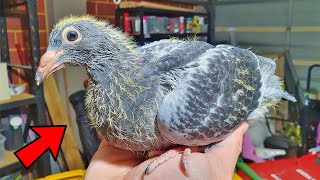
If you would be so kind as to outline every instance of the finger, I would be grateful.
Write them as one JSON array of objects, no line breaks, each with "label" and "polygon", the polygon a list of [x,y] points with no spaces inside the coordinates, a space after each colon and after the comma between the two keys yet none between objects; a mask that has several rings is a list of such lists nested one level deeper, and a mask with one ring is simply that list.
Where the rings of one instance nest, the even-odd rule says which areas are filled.
[{"label": "finger", "polygon": [[249,126],[250,125],[246,122],[248,121],[244,121],[244,122],[240,124],[238,128],[236,128],[234,132],[227,137],[227,138],[220,143],[218,144],[223,145],[228,145],[226,146],[230,145],[239,144],[241,140],[241,144],[242,143],[242,139],[244,134],[247,130]]},{"label": "finger", "polygon": [[[141,180],[142,179],[154,179],[152,180],[161,179],[190,179],[194,180],[195,179],[199,179],[206,180],[213,179],[214,176],[211,171],[211,165],[203,153],[192,153],[189,158],[190,172],[190,177],[187,177],[182,166],[181,162],[182,154],[178,155],[170,159],[157,167],[148,175],[144,177],[144,172],[149,164],[154,158],[145,161],[138,166],[133,169],[125,176],[125,180],[137,179]],[[219,162],[214,162],[218,165],[214,166],[218,169],[221,168]]]},{"label": "finger", "polygon": [[216,148],[214,148],[205,155],[210,159],[215,159],[216,156],[219,156],[226,157],[228,161],[230,161],[231,164],[236,162],[237,159],[242,149],[242,142],[244,133],[245,133],[249,126],[247,122],[243,122],[235,131],[224,140],[218,144]]},{"label": "finger", "polygon": [[240,125],[242,129],[242,134],[245,134],[249,127],[249,123],[247,119],[246,121],[245,121]]},{"label": "finger", "polygon": [[126,175],[124,179],[126,180],[137,179],[164,179],[184,179],[187,177],[183,174],[183,170],[181,166],[181,161],[182,155],[178,155],[168,160],[154,169],[149,175],[145,176],[145,171],[147,167],[154,158],[149,159],[145,161],[138,166],[134,168]]}]

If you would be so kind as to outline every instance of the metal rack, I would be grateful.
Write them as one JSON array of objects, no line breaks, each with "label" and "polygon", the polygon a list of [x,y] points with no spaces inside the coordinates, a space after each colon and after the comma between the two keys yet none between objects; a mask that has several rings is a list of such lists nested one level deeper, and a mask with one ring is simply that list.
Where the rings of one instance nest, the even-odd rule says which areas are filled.
[{"label": "metal rack", "polygon": [[[143,25],[143,16],[147,15],[166,16],[194,16],[196,15],[201,16],[208,17],[208,14],[206,13],[189,12],[185,11],[178,11],[172,10],[158,9],[142,7],[139,7],[135,8],[118,8],[116,11],[116,26],[120,26],[120,18],[123,14],[125,12],[129,12],[137,15],[140,19],[140,34],[138,35],[133,35],[134,38],[138,41],[143,44],[147,38],[151,41],[153,41],[162,39],[166,39],[172,37],[184,38],[196,35],[197,36],[207,36],[208,41],[211,38],[209,33],[200,33],[196,34],[188,33],[162,33],[148,34],[144,34]],[[210,25],[208,23],[208,31],[206,32],[209,32],[209,27]],[[207,21],[210,22],[210,20]]]},{"label": "metal rack", "polygon": [[304,93],[300,83],[299,80],[298,76],[291,57],[290,52],[288,49],[285,53],[285,61],[284,65],[285,65],[284,79],[286,90],[291,94],[295,96],[297,100],[297,102],[289,102],[289,114],[288,112],[289,118],[293,121],[298,122],[302,128],[301,129],[302,146],[299,150],[298,155],[302,155],[305,153],[306,149],[306,130],[304,127],[303,115],[304,99]]},{"label": "metal rack", "polygon": [[[10,0],[0,1],[0,39],[1,61],[8,64],[8,70],[12,72],[12,67],[19,68],[29,71],[34,76],[36,72],[36,68],[38,65],[40,57],[40,44],[39,39],[38,20],[36,4],[36,0],[16,0],[14,1]],[[9,53],[6,20],[7,16],[28,17],[29,30],[31,41],[30,48],[31,46],[31,53],[32,57],[31,62],[31,66],[25,66],[10,64],[10,58]],[[2,111],[17,108],[24,105],[28,105],[29,109],[28,120],[27,118],[26,127],[24,133],[24,140],[26,141],[30,123],[31,123],[32,118],[35,125],[46,125],[46,121],[45,106],[43,94],[43,86],[37,86],[33,78],[30,82],[30,87],[32,87],[32,94],[24,93],[13,97],[9,100],[5,101],[0,101],[0,111]],[[32,169],[34,169],[37,177],[42,177],[51,174],[50,161],[49,153],[45,153],[35,165]],[[15,156],[12,157],[12,162],[4,162],[2,166],[0,162],[0,177],[4,176],[23,168]],[[10,9],[21,5],[25,5],[26,9],[25,13],[11,11]],[[9,156],[13,155],[13,152],[9,152],[8,155]],[[9,73],[9,77],[11,80],[11,73]]]}]

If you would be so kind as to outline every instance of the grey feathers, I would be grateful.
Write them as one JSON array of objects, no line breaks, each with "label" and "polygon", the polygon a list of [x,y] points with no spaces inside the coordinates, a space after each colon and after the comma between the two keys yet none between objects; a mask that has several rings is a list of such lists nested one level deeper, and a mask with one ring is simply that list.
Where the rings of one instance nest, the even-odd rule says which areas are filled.
[{"label": "grey feathers", "polygon": [[[268,111],[268,107],[283,98],[294,99],[280,88],[280,83],[275,75],[275,64],[272,60],[258,56],[248,50],[226,45],[213,46],[204,42],[173,40],[162,40],[138,48],[136,53],[141,57],[139,75],[131,76],[129,71],[118,70],[114,72],[110,69],[106,73],[114,75],[110,80],[110,84],[104,84],[101,90],[106,92],[107,96],[103,102],[96,102],[96,104],[114,104],[107,107],[117,114],[122,113],[122,116],[110,116],[110,111],[101,109],[97,111],[108,111],[109,118],[102,116],[104,123],[98,127],[99,131],[116,146],[127,149],[136,150],[149,150],[166,148],[175,144],[194,146],[205,145],[223,140],[245,119],[259,117]],[[134,77],[132,80],[137,86],[127,86],[124,77]],[[134,99],[128,98],[128,92],[138,92]],[[127,88],[121,91],[121,86]],[[99,108],[100,106],[92,109],[92,111]]]},{"label": "grey feathers", "polygon": [[[86,105],[91,123],[105,139],[115,146],[134,151],[162,150],[180,144],[192,146],[199,146],[206,145],[225,139],[242,122],[246,119],[254,119],[262,116],[267,112],[269,107],[274,105],[283,98],[294,101],[294,97],[282,90],[281,82],[275,74],[275,63],[270,59],[258,56],[248,50],[226,45],[213,46],[205,42],[176,40],[172,39],[157,41],[141,47],[134,47],[132,39],[107,23],[89,16],[71,17],[61,20],[55,27],[51,34],[48,50],[59,52],[55,59],[57,63],[65,65],[85,66],[91,79],[86,96]],[[75,41],[69,41],[66,35],[71,32],[77,32],[79,38]]]},{"label": "grey feathers", "polygon": [[223,139],[257,107],[259,103],[261,83],[261,76],[256,56],[250,51],[228,46],[217,46],[200,55],[196,59],[182,67],[180,73],[184,74],[182,79],[179,79],[179,83],[164,99],[159,109],[158,116],[158,123],[161,134],[167,139],[175,143],[187,145],[206,145]]}]

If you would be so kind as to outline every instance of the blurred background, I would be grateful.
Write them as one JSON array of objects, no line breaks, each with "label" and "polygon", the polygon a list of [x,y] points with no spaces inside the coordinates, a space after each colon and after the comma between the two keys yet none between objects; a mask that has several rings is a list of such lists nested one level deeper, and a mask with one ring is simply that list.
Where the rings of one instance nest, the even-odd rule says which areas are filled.
[{"label": "blurred background", "polygon": [[[284,80],[284,88],[298,99],[298,103],[283,101],[264,118],[250,123],[250,127],[244,138],[243,151],[236,168],[234,179],[257,179],[261,178],[272,179],[320,178],[319,168],[320,134],[320,63],[320,1],[316,0],[301,1],[296,0],[150,0],[1,0],[0,5],[0,167],[0,179],[31,179],[47,177],[52,179],[71,178],[82,179],[92,156],[101,141],[93,128],[89,125],[84,103],[85,90],[88,79],[85,68],[69,67],[56,72],[44,82],[43,86],[36,86],[34,81],[35,71],[41,56],[47,49],[49,34],[54,25],[62,18],[68,15],[80,15],[89,14],[106,20],[134,38],[138,46],[162,39],[172,38],[195,39],[213,44],[228,44],[249,49],[255,53],[274,59],[277,65],[276,74]],[[59,125],[68,125],[57,161],[53,160],[48,150],[30,169],[26,170],[12,153],[38,137],[28,128],[33,125]]]}]

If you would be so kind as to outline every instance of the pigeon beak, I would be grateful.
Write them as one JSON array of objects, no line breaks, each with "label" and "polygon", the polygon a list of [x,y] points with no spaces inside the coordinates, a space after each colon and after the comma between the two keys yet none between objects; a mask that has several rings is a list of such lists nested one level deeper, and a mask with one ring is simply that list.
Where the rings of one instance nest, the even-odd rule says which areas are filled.
[{"label": "pigeon beak", "polygon": [[61,62],[56,62],[57,57],[61,55],[64,52],[62,51],[47,50],[43,55],[40,60],[39,65],[37,69],[36,76],[35,75],[36,84],[39,86],[45,78],[46,78],[51,74],[56,71],[64,67],[64,64]]}]

